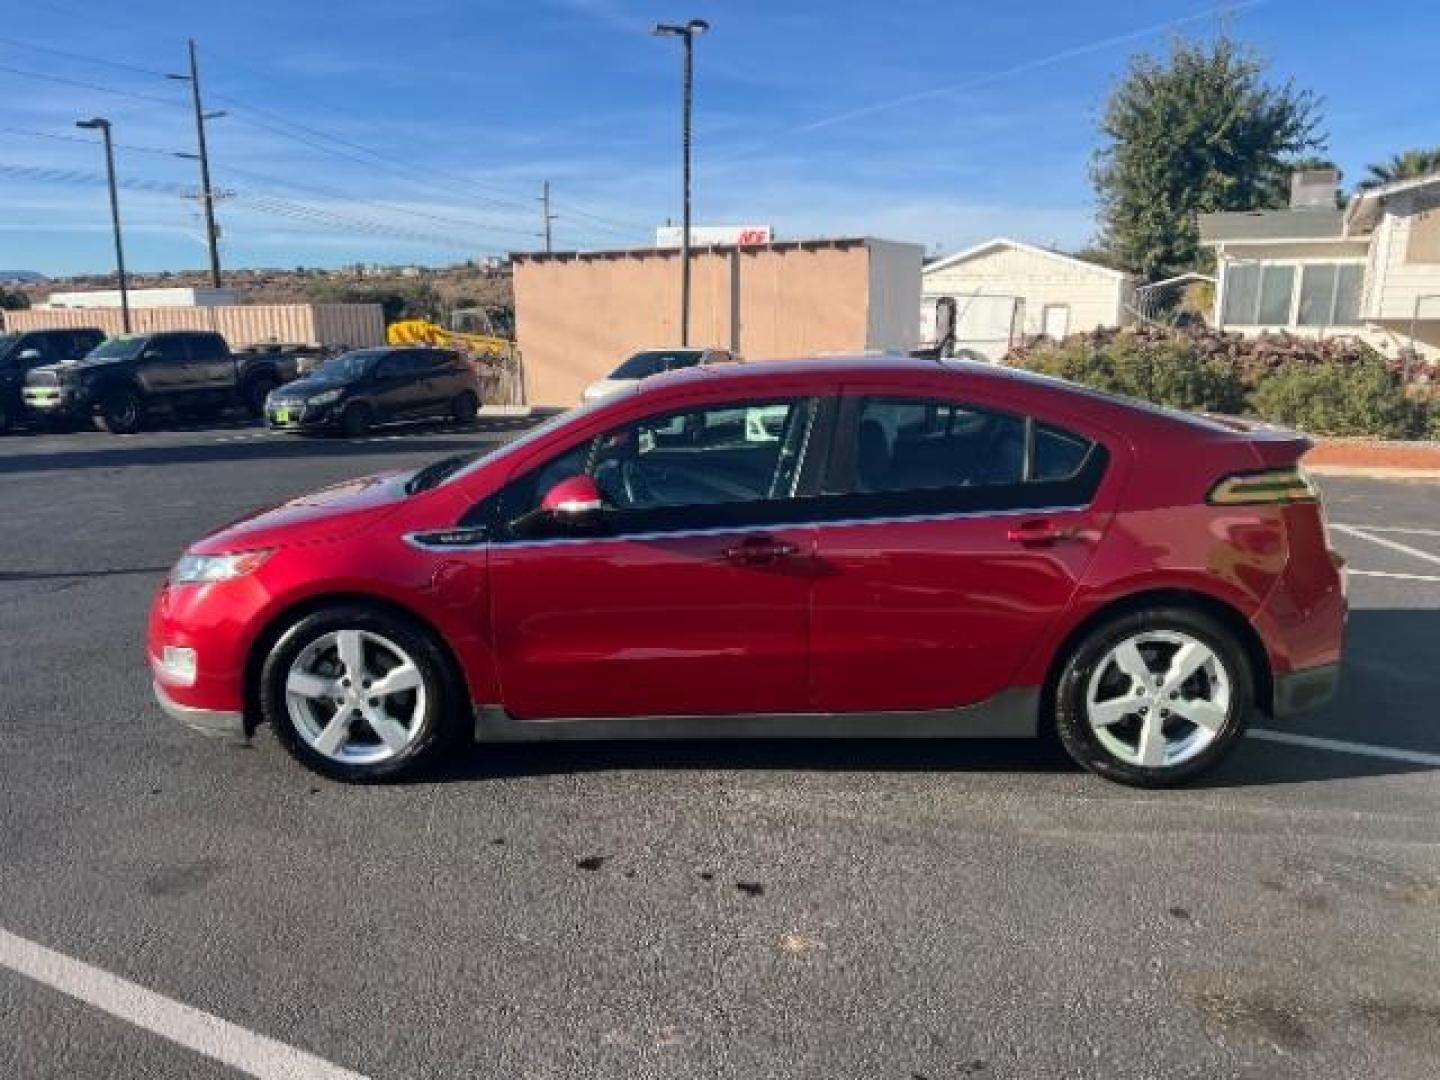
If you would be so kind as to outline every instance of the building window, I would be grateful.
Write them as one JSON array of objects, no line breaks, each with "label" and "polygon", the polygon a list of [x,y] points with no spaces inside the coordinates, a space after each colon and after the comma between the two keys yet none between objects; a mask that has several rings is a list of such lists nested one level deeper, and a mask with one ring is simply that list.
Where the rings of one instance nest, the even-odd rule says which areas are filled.
[{"label": "building window", "polygon": [[1300,301],[1296,323],[1301,326],[1353,326],[1359,323],[1360,296],[1363,280],[1363,266],[1356,264],[1316,264],[1303,267]]},{"label": "building window", "polygon": [[1255,326],[1285,326],[1290,324],[1290,312],[1294,287],[1295,267],[1291,265],[1245,263],[1231,265],[1226,271],[1223,316],[1225,324]]},{"label": "building window", "polygon": [[1225,291],[1222,315],[1224,324],[1242,326],[1305,327],[1358,326],[1364,267],[1361,263],[1276,264],[1246,263],[1228,265],[1225,275]]},{"label": "building window", "polygon": [[1440,209],[1434,209],[1415,215],[1410,222],[1406,257],[1406,261],[1413,264],[1440,264]]}]

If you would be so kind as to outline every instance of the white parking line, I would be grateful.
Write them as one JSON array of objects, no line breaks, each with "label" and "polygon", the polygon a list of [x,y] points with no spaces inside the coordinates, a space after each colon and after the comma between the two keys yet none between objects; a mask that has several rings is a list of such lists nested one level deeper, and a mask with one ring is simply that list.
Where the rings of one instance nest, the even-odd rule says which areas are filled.
[{"label": "white parking line", "polygon": [[1399,552],[1418,559],[1440,565],[1440,556],[1384,537],[1376,535],[1351,525],[1331,524],[1331,529]]},{"label": "white parking line", "polygon": [[154,992],[105,971],[0,929],[0,965],[186,1048],[261,1080],[366,1080],[359,1074]]},{"label": "white parking line", "polygon": [[1263,741],[1294,745],[1303,747],[1406,762],[1416,764],[1440,767],[1440,755],[1397,748],[1358,743],[1260,728],[1251,728],[1248,733],[1248,737]]},{"label": "white parking line", "polygon": [[1353,529],[1362,528],[1367,532],[1404,534],[1434,537],[1440,537],[1440,529],[1399,526],[1382,526],[1366,525],[1362,527],[1348,524],[1331,526],[1343,529]]},{"label": "white parking line", "polygon": [[1370,570],[1363,570],[1346,567],[1346,574],[1352,577],[1368,577],[1434,583],[1440,584],[1440,575],[1430,575]]}]

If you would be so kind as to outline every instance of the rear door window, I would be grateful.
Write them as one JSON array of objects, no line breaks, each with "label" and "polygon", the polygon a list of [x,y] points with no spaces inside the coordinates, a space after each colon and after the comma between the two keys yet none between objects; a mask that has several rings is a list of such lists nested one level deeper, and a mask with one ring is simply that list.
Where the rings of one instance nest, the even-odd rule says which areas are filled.
[{"label": "rear door window", "polygon": [[836,516],[900,516],[1085,505],[1092,498],[1105,469],[1106,457],[1104,447],[1078,434],[1027,416],[939,398],[892,396],[871,396],[847,399],[824,487],[837,507]]}]

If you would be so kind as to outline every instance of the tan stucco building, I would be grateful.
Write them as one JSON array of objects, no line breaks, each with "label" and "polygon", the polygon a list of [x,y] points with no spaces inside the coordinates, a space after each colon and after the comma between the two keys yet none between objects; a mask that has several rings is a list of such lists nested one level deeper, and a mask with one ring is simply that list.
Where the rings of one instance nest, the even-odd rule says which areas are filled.
[{"label": "tan stucco building", "polygon": [[[784,241],[752,246],[707,246],[692,251],[690,345],[726,348],[749,360],[840,352],[906,351],[916,345],[922,250],[920,245],[865,238]],[[526,371],[527,401],[536,406],[568,406],[577,403],[585,386],[603,377],[636,350],[679,345],[680,263],[676,249],[644,249],[574,253],[530,253],[514,255],[514,286],[518,342]]]}]

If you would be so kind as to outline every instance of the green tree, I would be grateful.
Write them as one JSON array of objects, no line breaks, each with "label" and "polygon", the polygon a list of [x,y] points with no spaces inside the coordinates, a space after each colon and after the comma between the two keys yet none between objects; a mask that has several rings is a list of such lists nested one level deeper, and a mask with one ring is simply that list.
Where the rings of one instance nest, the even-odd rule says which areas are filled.
[{"label": "green tree", "polygon": [[1319,99],[1290,82],[1275,86],[1266,81],[1266,64],[1247,48],[1222,35],[1214,44],[1176,40],[1167,58],[1138,54],[1108,101],[1100,125],[1104,142],[1091,173],[1100,203],[1101,244],[1118,264],[1150,281],[1203,265],[1195,215],[1204,212],[1258,209],[1283,205],[1290,158],[1325,145],[1319,130]]},{"label": "green tree", "polygon": [[11,290],[0,285],[0,310],[23,310],[30,307],[29,297],[19,289]]},{"label": "green tree", "polygon": [[1367,175],[1358,185],[1359,189],[1366,190],[1398,181],[1412,179],[1440,172],[1440,147],[1409,149],[1393,156],[1386,162],[1368,165]]}]

